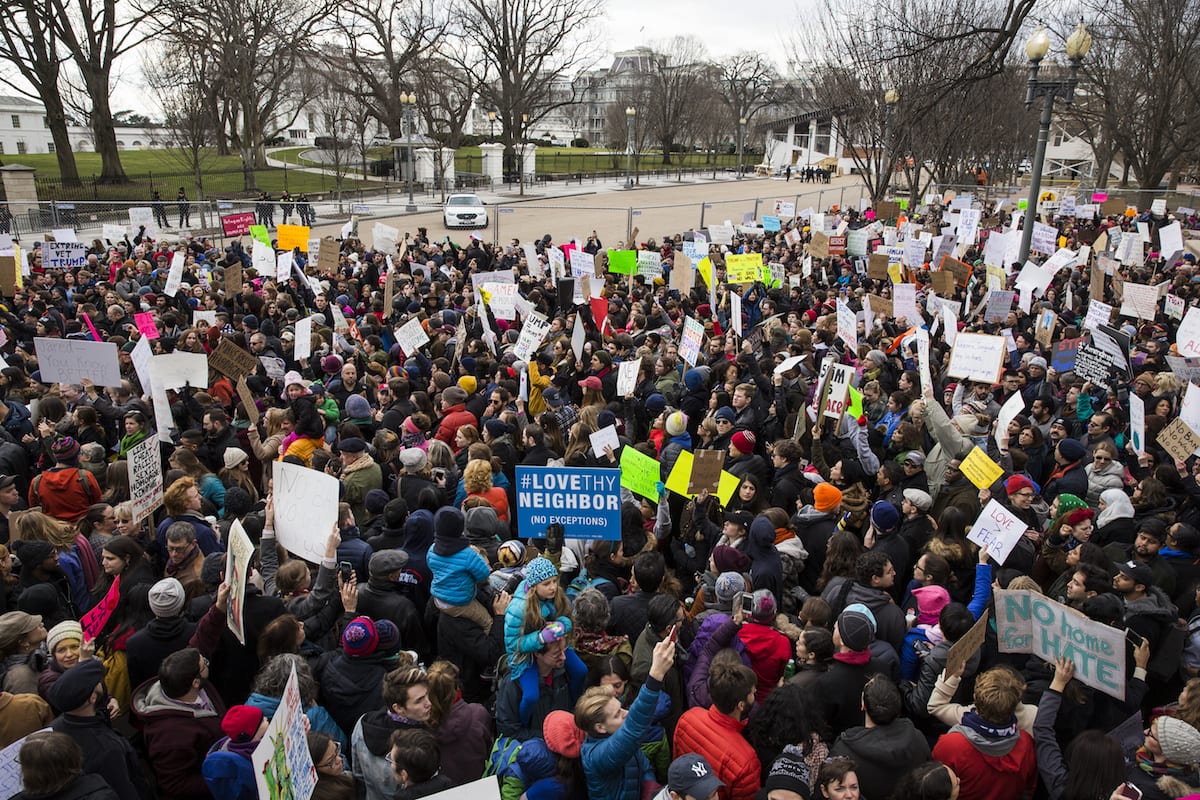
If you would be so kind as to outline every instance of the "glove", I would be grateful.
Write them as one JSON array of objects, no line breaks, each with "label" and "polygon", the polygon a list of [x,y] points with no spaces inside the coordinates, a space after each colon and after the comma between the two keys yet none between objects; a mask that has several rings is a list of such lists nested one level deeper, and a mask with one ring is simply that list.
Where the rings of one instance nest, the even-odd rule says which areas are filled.
[{"label": "glove", "polygon": [[558,621],[547,624],[539,634],[539,638],[545,646],[561,639],[565,634],[565,626]]},{"label": "glove", "polygon": [[554,523],[547,526],[545,533],[548,553],[556,553],[561,552],[564,542],[564,529],[562,524]]},{"label": "glove", "polygon": [[661,481],[656,481],[655,486],[659,499],[665,496],[667,491],[665,483]]}]

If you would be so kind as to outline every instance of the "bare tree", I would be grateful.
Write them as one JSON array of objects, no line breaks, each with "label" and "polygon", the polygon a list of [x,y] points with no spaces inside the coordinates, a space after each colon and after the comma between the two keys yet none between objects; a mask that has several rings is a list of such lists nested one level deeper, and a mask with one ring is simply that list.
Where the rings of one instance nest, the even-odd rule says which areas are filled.
[{"label": "bare tree", "polygon": [[[265,141],[292,126],[303,107],[328,89],[313,66],[319,61],[312,37],[322,30],[331,8],[331,0],[165,0],[167,13],[160,35],[175,48],[205,48],[216,95],[229,101],[222,119],[228,127],[230,141],[241,156],[245,190],[256,190],[255,170],[266,167]],[[238,36],[229,36],[229,20],[239,20]],[[209,111],[218,111],[209,100]]]},{"label": "bare tree", "polygon": [[671,164],[671,153],[679,131],[688,127],[705,111],[697,101],[701,89],[705,84],[705,76],[710,67],[703,44],[697,39],[689,36],[673,38],[655,46],[649,60],[648,69],[639,76],[646,99],[640,112],[646,116],[649,127],[662,149],[662,164]]},{"label": "bare tree", "polygon": [[101,156],[101,182],[124,183],[127,179],[121,163],[110,101],[112,70],[117,59],[142,43],[152,31],[147,21],[158,13],[157,0],[149,0],[141,4],[124,3],[119,6],[117,0],[50,0],[52,12],[50,24],[56,38],[69,56],[90,98],[91,104],[90,121],[96,150]]},{"label": "bare tree", "polygon": [[22,95],[41,101],[46,111],[47,125],[50,130],[62,182],[67,185],[79,185],[79,178],[73,150],[68,134],[66,108],[59,89],[62,62],[53,28],[48,22],[52,15],[51,0],[14,0],[0,16],[0,62],[10,63],[24,82],[15,80],[6,72],[0,73],[0,82]]},{"label": "bare tree", "polygon": [[449,14],[435,14],[434,5],[423,0],[349,0],[336,6],[334,20],[339,46],[326,54],[328,80],[342,94],[354,97],[365,105],[387,130],[391,139],[403,137],[403,114],[399,96],[413,90],[415,62],[423,53],[439,51],[448,26]]},{"label": "bare tree", "polygon": [[198,199],[204,199],[204,172],[218,158],[214,146],[218,136],[218,118],[209,114],[209,91],[204,82],[206,50],[194,49],[181,53],[153,50],[144,59],[143,73],[152,92],[163,109],[163,125],[155,130],[154,145],[192,174]]},{"label": "bare tree", "polygon": [[1168,173],[1180,167],[1200,148],[1200,128],[1193,123],[1200,111],[1200,80],[1196,76],[1200,52],[1200,3],[1195,0],[1118,0],[1112,4],[1089,1],[1086,14],[1095,42],[1083,64],[1082,100],[1069,113],[1092,129],[1092,142],[1098,142],[1101,159],[1118,149],[1143,190],[1155,190]]},{"label": "bare tree", "polygon": [[749,121],[760,111],[778,100],[778,88],[782,83],[774,65],[758,53],[742,51],[717,63],[721,96],[731,111],[734,119],[744,118]]},{"label": "bare tree", "polygon": [[555,86],[568,81],[574,74],[591,66],[594,61],[594,52],[589,36],[594,23],[600,20],[604,0],[463,0],[461,23],[463,33],[483,56],[472,65],[482,106],[496,110],[501,126],[502,140],[510,152],[531,126],[556,109],[574,102],[577,98],[556,91]]},{"label": "bare tree", "polygon": [[419,110],[424,118],[425,128],[438,145],[434,152],[434,162],[443,198],[447,189],[445,175],[454,151],[461,145],[477,92],[475,73],[465,66],[470,56],[468,48],[456,48],[447,40],[441,52],[454,54],[451,59],[438,54],[422,57],[415,63],[415,74]]}]

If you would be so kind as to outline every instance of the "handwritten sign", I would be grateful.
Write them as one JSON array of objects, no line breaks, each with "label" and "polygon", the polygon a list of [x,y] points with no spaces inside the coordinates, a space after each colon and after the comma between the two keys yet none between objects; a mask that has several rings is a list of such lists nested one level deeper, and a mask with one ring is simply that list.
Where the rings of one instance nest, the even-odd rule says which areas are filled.
[{"label": "handwritten sign", "polygon": [[44,269],[55,269],[68,270],[79,269],[85,266],[87,262],[87,246],[83,243],[72,241],[66,242],[59,241],[55,242],[44,242],[42,246],[42,265]]},{"label": "handwritten sign", "polygon": [[142,520],[148,518],[163,500],[164,492],[164,481],[159,443],[156,438],[147,438],[127,452],[128,471],[132,504],[133,521],[135,525]]},{"label": "handwritten sign", "polygon": [[1002,565],[1026,531],[1030,526],[993,498],[983,510],[968,534],[968,539],[981,547],[986,546],[990,555],[997,563]]},{"label": "handwritten sign", "polygon": [[1075,679],[1120,700],[1124,700],[1126,684],[1125,660],[1126,652],[1124,631],[1092,620],[1068,607],[1030,590],[995,590],[995,601],[998,651],[1009,653],[1030,653],[1049,663],[1060,657],[1070,659],[1075,665]]},{"label": "handwritten sign", "polygon": [[78,384],[88,378],[98,386],[114,387],[122,384],[116,344],[82,340],[35,338],[34,343],[42,382],[49,383],[56,382]]},{"label": "handwritten sign", "polygon": [[[695,495],[687,490],[693,467],[694,455],[688,451],[682,451],[665,483],[666,488],[675,493],[692,499]],[[720,484],[716,493],[723,507],[727,504],[740,483],[740,478],[727,471],[722,471]]]},{"label": "handwritten sign", "polygon": [[823,415],[838,421],[847,408],[848,390],[854,375],[854,368],[847,365],[833,364],[830,368],[825,388],[824,402],[822,407]]},{"label": "handwritten sign", "polygon": [[394,332],[398,343],[406,356],[410,356],[417,352],[420,348],[429,341],[428,335],[422,327],[420,319],[415,318],[408,321]]},{"label": "handwritten sign", "polygon": [[320,563],[323,557],[326,541],[336,522],[340,483],[335,477],[302,466],[283,462],[275,462],[273,469],[275,500],[275,529],[279,542],[290,552],[314,563]]},{"label": "handwritten sign", "polygon": [[208,363],[216,370],[235,380],[242,375],[251,374],[258,368],[259,362],[253,355],[239,347],[230,340],[223,338],[213,352],[208,355]]},{"label": "handwritten sign", "polygon": [[159,337],[159,331],[153,313],[148,312],[134,314],[134,320],[140,334],[150,339],[155,339]]},{"label": "handwritten sign", "polygon": [[985,640],[990,613],[986,608],[983,614],[967,633],[951,646],[947,654],[945,671],[947,675],[955,675],[962,667],[979,649]]},{"label": "handwritten sign", "polygon": [[1157,438],[1158,442],[1174,460],[1184,461],[1200,448],[1200,437],[1181,417],[1176,417],[1159,432]]},{"label": "handwritten sign", "polygon": [[949,376],[994,384],[998,382],[1007,352],[1007,347],[1004,337],[974,333],[960,332],[956,337],[947,371]]},{"label": "handwritten sign", "polygon": [[641,496],[654,501],[658,500],[657,484],[660,480],[661,467],[658,461],[651,457],[644,454],[632,447],[625,447],[621,452],[620,460],[621,486]]},{"label": "handwritten sign", "polygon": [[694,452],[692,470],[689,478],[688,489],[689,494],[695,494],[705,489],[712,493],[718,491],[726,454],[725,450],[703,449]]},{"label": "handwritten sign", "polygon": [[293,800],[309,800],[314,792],[318,778],[307,744],[307,724],[301,701],[297,675],[293,666],[279,705],[261,741],[252,753],[251,760],[257,786],[257,796],[261,798],[275,798]]},{"label": "handwritten sign", "polygon": [[243,621],[243,610],[250,563],[254,548],[240,521],[235,518],[229,532],[225,577],[225,582],[230,589],[230,594],[227,611],[227,626],[241,644],[245,645],[245,633]]}]

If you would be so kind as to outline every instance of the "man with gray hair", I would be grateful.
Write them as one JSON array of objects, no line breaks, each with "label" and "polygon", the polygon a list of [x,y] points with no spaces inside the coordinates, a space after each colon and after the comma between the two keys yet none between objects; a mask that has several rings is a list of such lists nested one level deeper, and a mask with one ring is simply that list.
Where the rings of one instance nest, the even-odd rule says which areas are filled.
[{"label": "man with gray hair", "polygon": [[107,468],[106,452],[102,444],[93,442],[80,445],[79,462],[79,467],[91,473],[103,490]]}]

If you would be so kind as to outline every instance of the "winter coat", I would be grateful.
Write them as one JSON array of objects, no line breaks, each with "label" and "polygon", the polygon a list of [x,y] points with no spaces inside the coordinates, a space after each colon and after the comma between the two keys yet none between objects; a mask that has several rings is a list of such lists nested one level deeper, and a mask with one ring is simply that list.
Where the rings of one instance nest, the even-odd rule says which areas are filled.
[{"label": "winter coat", "polygon": [[354,776],[360,787],[360,794],[365,791],[366,800],[392,800],[398,788],[391,767],[387,760],[391,750],[390,741],[392,733],[412,726],[394,721],[385,710],[373,710],[363,715],[354,726],[351,736],[351,762]]},{"label": "winter coat", "polygon": [[13,800],[119,800],[118,796],[99,775],[91,774],[82,774],[65,787],[50,795],[32,795],[23,791],[13,796]]},{"label": "winter coat", "polygon": [[652,676],[640,690],[621,727],[613,734],[601,736],[589,731],[582,745],[581,758],[590,797],[618,800],[640,800],[643,781],[653,780],[654,774],[646,757],[640,749],[641,739],[650,725],[658,701],[661,684]]},{"label": "winter coat", "polygon": [[196,628],[196,623],[186,620],[181,617],[172,618],[154,618],[144,627],[131,635],[126,642],[126,658],[130,681],[133,686],[138,686],[150,678],[157,676],[158,667],[167,656],[186,647]]},{"label": "winter coat", "polygon": [[225,704],[213,685],[206,680],[201,689],[209,698],[209,707],[203,708],[181,705],[167,698],[156,678],[144,683],[135,690],[131,698],[131,710],[135,726],[143,733],[150,762],[155,774],[160,794],[176,800],[212,800],[201,770],[204,757],[212,743],[224,736],[219,723],[226,710]]},{"label": "winter coat", "polygon": [[1178,610],[1159,586],[1149,586],[1142,598],[1125,603],[1125,625],[1148,640],[1152,653],[1157,652],[1157,646],[1165,630],[1178,619]]},{"label": "winter coat", "polygon": [[835,658],[828,669],[812,682],[814,696],[820,698],[822,705],[822,716],[827,722],[831,735],[835,737],[849,729],[864,724],[861,700],[862,691],[871,672],[867,663],[859,664],[851,663]]},{"label": "winter coat", "polygon": [[1069,493],[1081,498],[1087,497],[1089,492],[1088,478],[1082,462],[1077,462],[1072,465],[1059,477],[1050,479],[1043,488],[1042,496],[1047,503],[1051,503],[1060,494]]},{"label": "winter coat", "polygon": [[402,649],[417,651],[423,663],[431,663],[432,652],[429,647],[420,615],[404,590],[404,584],[391,581],[385,576],[370,578],[366,585],[360,585],[356,613],[376,620],[387,619],[395,623],[400,633]]},{"label": "winter coat", "polygon": [[438,614],[437,627],[437,652],[439,656],[459,666],[462,683],[463,698],[467,701],[477,703],[487,702],[492,690],[492,684],[482,676],[496,670],[500,659],[504,654],[503,634],[504,630],[504,621],[502,617],[495,616],[489,633],[485,633],[481,627],[466,617]]},{"label": "winter coat", "polygon": [[954,427],[939,402],[925,403],[925,415],[926,427],[937,443],[927,454],[924,470],[930,482],[929,494],[936,500],[941,489],[947,464],[952,460],[965,458],[975,446],[974,441]]},{"label": "winter coat", "polygon": [[[524,632],[523,628],[525,608],[530,588],[525,580],[521,580],[506,611],[504,629],[505,647],[509,660],[509,668],[517,678],[532,662],[532,655],[542,649],[543,645],[540,639],[540,630]],[[557,621],[564,625],[566,635],[572,631],[572,622],[569,614],[555,619],[555,607],[552,601],[540,601],[542,617],[546,622]]]},{"label": "winter coat", "polygon": [[1087,483],[1086,497],[1082,496],[1093,510],[1098,509],[1101,493],[1109,489],[1124,489],[1124,467],[1118,460],[1109,463],[1102,469],[1098,469],[1095,461],[1085,467],[1085,472]]},{"label": "winter coat", "polygon": [[434,547],[428,551],[426,558],[433,577],[431,592],[434,598],[450,606],[466,606],[476,598],[476,583],[487,578],[490,573],[490,567],[477,552],[468,546],[450,555],[440,555]]},{"label": "winter coat", "polygon": [[441,757],[440,774],[447,776],[455,787],[476,780],[483,776],[484,766],[494,742],[493,720],[484,706],[456,698],[447,715],[433,731],[440,747]]},{"label": "winter coat", "polygon": [[791,517],[791,527],[795,530],[805,549],[809,554],[799,578],[799,585],[810,593],[816,593],[816,586],[825,562],[829,539],[836,531],[839,518],[825,512],[817,511],[812,505],[805,506]]},{"label": "winter coat", "polygon": [[759,515],[751,523],[747,539],[747,555],[752,559],[751,572],[752,590],[766,589],[771,591],[778,607],[782,606],[784,595],[782,559],[775,545],[775,531],[768,517]]},{"label": "winter coat", "polygon": [[655,593],[644,591],[638,591],[631,594],[619,596],[611,601],[610,606],[611,615],[608,630],[612,634],[627,637],[630,642],[635,642],[646,625],[648,606]]},{"label": "winter coat", "polygon": [[[840,614],[845,607],[854,603],[861,603],[869,608],[875,616],[876,624],[876,640],[891,644],[898,655],[901,650],[907,630],[907,623],[903,613],[886,591],[864,586],[845,576],[831,579],[820,596],[830,604],[834,614]],[[836,602],[842,597],[844,584],[849,581],[854,582],[846,594],[844,603]]]},{"label": "winter coat", "polygon": [[479,420],[475,415],[467,411],[464,404],[458,404],[448,408],[440,421],[434,438],[444,442],[453,449],[455,436],[459,428],[465,425],[478,426]]},{"label": "winter coat", "polygon": [[83,773],[97,775],[105,780],[121,800],[139,800],[150,795],[142,777],[142,766],[135,751],[127,739],[113,731],[108,722],[99,716],[88,717],[62,714],[49,725],[56,732],[68,735],[79,745],[83,753]]},{"label": "winter coat", "polygon": [[[224,737],[213,744],[203,762],[202,773],[214,797],[223,800],[257,800],[258,792],[255,773],[251,759],[248,755],[229,749],[231,743],[229,737]],[[237,747],[248,747],[248,743]]]},{"label": "winter coat", "polygon": [[382,706],[382,682],[384,675],[391,669],[381,656],[374,655],[361,658],[350,657],[340,650],[322,655],[314,668],[314,675],[319,685],[319,703],[327,709],[340,729],[344,731],[353,729],[359,717]]},{"label": "winter coat", "polygon": [[734,800],[751,800],[760,788],[761,778],[761,765],[755,750],[745,739],[742,734],[746,724],[745,720],[737,720],[717,710],[714,705],[707,708],[695,707],[684,713],[676,727],[673,743],[673,754],[697,753],[704,756],[725,786],[722,796]]},{"label": "winter coat", "polygon": [[758,678],[755,695],[757,703],[764,702],[784,674],[787,662],[794,654],[793,646],[790,640],[782,633],[768,624],[755,621],[748,621],[739,628],[737,639],[744,645],[746,654],[750,656],[750,666]]},{"label": "winter coat", "polygon": [[844,732],[830,748],[830,756],[850,757],[854,762],[862,796],[866,798],[887,798],[899,777],[914,765],[929,761],[931,750],[925,738],[906,717],[901,717],[888,724],[871,727],[856,727]]},{"label": "winter coat", "polygon": [[548,685],[539,675],[536,668],[527,669],[514,679],[512,671],[501,681],[497,693],[495,715],[497,734],[524,741],[536,737],[542,732],[545,718],[552,710],[563,710],[573,713],[575,705],[584,688],[582,680],[572,684],[565,669],[554,670]]},{"label": "winter coat", "polygon": [[997,739],[987,739],[963,725],[956,725],[938,740],[932,752],[933,759],[949,766],[961,780],[960,796],[974,800],[1015,800],[1032,797],[1036,788],[1038,775],[1034,742],[1031,735],[1019,729],[1015,735]]},{"label": "winter coat", "polygon": [[[303,710],[308,720],[310,731],[324,733],[340,744],[343,750],[348,750],[349,740],[344,732],[325,708],[319,705],[314,704]],[[272,719],[278,708],[281,698],[271,697],[255,692],[247,698],[245,705],[260,708],[267,720]]]},{"label": "winter coat", "polygon": [[804,477],[797,464],[789,462],[775,471],[770,490],[771,505],[779,507],[791,516],[797,509],[796,501],[801,495],[802,490],[811,486],[810,482]]},{"label": "winter coat", "polygon": [[48,726],[53,719],[54,715],[47,702],[36,694],[25,693],[19,694],[4,691],[0,691],[0,748],[4,748],[29,734]]}]

